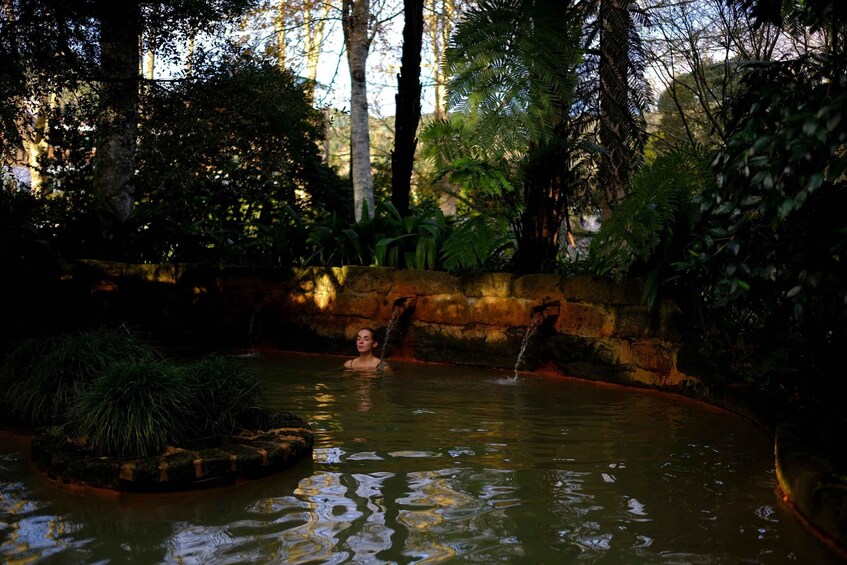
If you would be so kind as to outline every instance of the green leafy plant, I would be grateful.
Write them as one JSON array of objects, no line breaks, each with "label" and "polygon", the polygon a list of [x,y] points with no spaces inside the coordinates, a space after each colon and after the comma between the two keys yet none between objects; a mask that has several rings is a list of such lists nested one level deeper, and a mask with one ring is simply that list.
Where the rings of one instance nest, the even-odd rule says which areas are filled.
[{"label": "green leafy plant", "polygon": [[383,228],[390,233],[378,240],[373,252],[377,266],[396,267],[404,266],[409,269],[430,270],[437,268],[439,245],[446,228],[446,220],[441,210],[416,209],[408,216],[402,217],[396,208],[389,202],[384,202],[381,207],[385,212],[383,219]]},{"label": "green leafy plant", "polygon": [[113,456],[148,456],[158,453],[168,445],[177,445],[183,440],[197,433],[191,426],[192,411],[197,409],[195,388],[179,366],[160,360],[147,360],[118,362],[105,368],[71,404],[68,413],[69,417],[65,429],[70,436],[84,438],[87,444],[105,454]]},{"label": "green leafy plant", "polygon": [[10,412],[28,426],[48,425],[63,422],[68,408],[83,387],[93,382],[100,372],[120,361],[130,360],[137,361],[157,359],[160,354],[124,329],[97,329],[89,331],[77,331],[52,337],[28,339],[20,342],[11,348],[4,361],[0,375],[0,384],[6,391],[5,396]]},{"label": "green leafy plant", "polygon": [[371,242],[373,238],[374,226],[373,218],[364,213],[362,222],[347,220],[332,213],[329,217],[312,225],[308,232],[305,244],[314,251],[306,259],[306,264],[317,264],[323,266],[337,266],[351,264],[367,265],[372,262],[373,252]]},{"label": "green leafy plant", "polygon": [[632,191],[603,223],[598,233],[592,241],[589,258],[593,263],[596,274],[622,277],[631,273],[636,264],[648,262],[662,242],[674,235],[674,228],[679,220],[690,229],[696,217],[692,199],[702,187],[702,179],[692,161],[680,153],[658,157],[654,163],[643,167],[633,179]]},{"label": "green leafy plant", "polygon": [[673,264],[684,256],[684,248],[691,240],[691,233],[698,216],[698,210],[693,201],[694,196],[702,189],[703,177],[695,163],[681,153],[658,157],[654,163],[643,167],[634,177],[631,192],[614,210],[610,218],[603,223],[600,230],[592,241],[587,261],[589,270],[595,274],[620,278],[627,276],[645,277],[645,299],[650,308],[656,303],[661,285],[677,275]]},{"label": "green leafy plant", "polygon": [[230,434],[237,430],[239,421],[243,419],[243,415],[259,408],[262,400],[262,391],[258,380],[234,359],[216,356],[203,359],[190,365],[184,369],[187,382],[192,389],[191,400],[193,407],[189,413],[189,418],[198,420],[193,427],[201,436]]},{"label": "green leafy plant", "polygon": [[551,267],[559,250],[558,235],[570,201],[574,204],[576,188],[586,183],[576,182],[579,172],[570,165],[580,160],[582,132],[571,110],[578,81],[577,68],[583,60],[579,45],[585,14],[577,3],[548,0],[534,2],[490,0],[471,7],[458,24],[447,52],[446,68],[452,77],[449,87],[449,104],[453,112],[449,120],[435,120],[425,128],[422,138],[428,144],[425,153],[435,159],[437,174],[458,187],[457,197],[467,202],[485,202],[484,208],[492,208],[492,201],[506,202],[499,212],[507,216],[517,243],[511,267],[522,272],[537,272]]},{"label": "green leafy plant", "polygon": [[493,215],[478,214],[461,220],[455,224],[442,246],[442,261],[445,268],[453,274],[484,271],[497,271],[503,269],[515,248],[515,241],[506,221]]},{"label": "green leafy plant", "polygon": [[[737,364],[747,374],[746,362],[767,367],[771,355],[778,353],[794,371],[793,380],[783,379],[779,386],[786,390],[800,387],[800,382],[814,382],[807,376],[839,363],[847,328],[843,314],[847,291],[847,228],[843,212],[847,203],[847,152],[847,74],[843,57],[813,56],[791,61],[751,64],[745,70],[743,94],[735,101],[731,137],[712,162],[715,182],[707,186],[698,200],[704,216],[686,256],[677,265],[689,279],[697,281],[699,302],[704,334],[731,338],[723,349],[737,352]],[[823,379],[814,386],[825,389]]]}]

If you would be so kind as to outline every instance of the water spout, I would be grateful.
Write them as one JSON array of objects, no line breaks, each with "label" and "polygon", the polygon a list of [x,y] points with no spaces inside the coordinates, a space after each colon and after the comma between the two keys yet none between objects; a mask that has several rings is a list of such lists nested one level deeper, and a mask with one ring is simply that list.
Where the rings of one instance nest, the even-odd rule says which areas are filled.
[{"label": "water spout", "polygon": [[550,300],[545,298],[542,303],[532,308],[530,316],[530,321],[525,335],[523,339],[515,365],[513,380],[517,378],[521,362],[528,345],[532,337],[540,326],[545,323],[548,319],[553,320],[558,317],[560,305],[559,301]]},{"label": "water spout", "polygon": [[520,348],[514,368],[514,379],[518,379],[518,373],[520,365],[527,347],[533,335],[544,320],[544,315],[543,310],[536,310],[534,309],[528,326]]},{"label": "water spout", "polygon": [[248,339],[248,346],[253,347],[255,346],[258,340],[259,336],[257,314],[259,310],[261,305],[256,304],[252,309],[250,316],[247,335]]},{"label": "water spout", "polygon": [[384,337],[382,350],[379,358],[384,362],[386,359],[386,352],[390,336],[397,324],[403,312],[409,307],[410,299],[412,297],[401,297],[394,300],[392,308],[392,313]]}]

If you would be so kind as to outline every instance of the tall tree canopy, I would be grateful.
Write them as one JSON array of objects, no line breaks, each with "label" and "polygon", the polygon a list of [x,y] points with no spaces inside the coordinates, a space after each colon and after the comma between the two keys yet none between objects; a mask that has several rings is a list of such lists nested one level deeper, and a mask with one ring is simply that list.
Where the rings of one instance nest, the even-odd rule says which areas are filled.
[{"label": "tall tree canopy", "polygon": [[139,94],[141,76],[139,72],[139,39],[143,33],[159,38],[180,34],[240,14],[251,4],[252,0],[174,0],[114,2],[110,0],[79,2],[64,0],[7,0],[0,30],[0,57],[15,62],[0,75],[0,94],[4,100],[0,113],[1,136],[7,153],[29,133],[37,115],[45,109],[33,106],[33,101],[43,101],[46,94],[56,94],[62,89],[74,89],[83,83],[92,85],[98,96],[99,108],[95,119],[96,157],[92,188],[103,208],[123,218],[129,216],[133,201],[132,182]]}]

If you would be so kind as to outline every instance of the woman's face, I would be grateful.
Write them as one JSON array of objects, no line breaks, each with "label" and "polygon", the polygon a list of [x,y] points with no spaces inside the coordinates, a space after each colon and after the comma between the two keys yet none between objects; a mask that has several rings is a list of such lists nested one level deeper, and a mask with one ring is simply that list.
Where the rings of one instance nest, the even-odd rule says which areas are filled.
[{"label": "woman's face", "polygon": [[356,341],[358,353],[365,353],[372,352],[378,343],[375,341],[372,333],[368,330],[363,329],[358,332]]}]

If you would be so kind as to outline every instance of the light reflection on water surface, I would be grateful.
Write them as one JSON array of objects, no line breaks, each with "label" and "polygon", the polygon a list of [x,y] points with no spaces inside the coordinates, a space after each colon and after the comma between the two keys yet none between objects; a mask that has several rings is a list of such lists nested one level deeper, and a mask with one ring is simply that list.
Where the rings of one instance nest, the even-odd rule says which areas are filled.
[{"label": "light reflection on water surface", "polygon": [[229,488],[169,495],[128,495],[108,500],[63,490],[30,470],[21,440],[0,442],[0,559],[13,563],[438,563],[451,561],[533,563],[835,563],[779,504],[774,489],[772,446],[766,433],[746,421],[686,400],[574,381],[523,376],[516,381],[502,372],[396,363],[386,375],[342,372],[341,359],[267,354],[243,362],[260,374],[272,405],[304,416],[316,432],[315,456],[282,474]]}]

